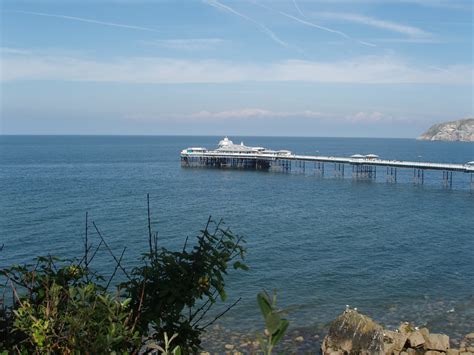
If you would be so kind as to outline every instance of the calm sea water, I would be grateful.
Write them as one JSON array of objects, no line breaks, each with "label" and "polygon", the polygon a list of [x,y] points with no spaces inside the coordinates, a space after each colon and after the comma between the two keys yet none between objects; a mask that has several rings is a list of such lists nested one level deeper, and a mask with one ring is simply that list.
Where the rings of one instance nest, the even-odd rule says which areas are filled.
[{"label": "calm sea water", "polygon": [[[0,136],[0,244],[6,245],[0,255],[0,267],[30,261],[36,256],[50,253],[65,257],[78,256],[83,244],[85,211],[95,221],[117,254],[126,246],[126,265],[133,266],[147,245],[146,194],[150,192],[154,229],[159,231],[159,244],[169,248],[179,248],[187,235],[193,236],[203,227],[209,215],[223,219],[234,232],[247,237],[249,272],[230,273],[228,281],[229,301],[242,296],[242,302],[222,319],[221,324],[234,329],[251,330],[261,325],[254,296],[262,289],[278,289],[280,305],[294,307],[289,316],[294,326],[323,324],[334,318],[349,304],[389,325],[396,325],[402,320],[413,321],[454,335],[474,328],[474,193],[469,191],[469,175],[455,172],[453,190],[441,187],[441,172],[426,174],[424,186],[413,186],[412,171],[399,174],[399,184],[388,184],[381,169],[376,181],[354,181],[348,176],[344,179],[333,178],[329,165],[324,178],[313,176],[309,167],[305,174],[297,174],[180,168],[179,151],[189,146],[214,147],[221,137],[82,137],[70,136],[40,137]],[[464,163],[474,159],[474,144],[464,143],[421,142],[413,140],[378,139],[233,137],[234,141],[277,149],[288,149],[300,154],[343,155],[375,153],[389,159]],[[114,265],[111,258],[105,252],[97,258],[95,268],[108,273]]]}]

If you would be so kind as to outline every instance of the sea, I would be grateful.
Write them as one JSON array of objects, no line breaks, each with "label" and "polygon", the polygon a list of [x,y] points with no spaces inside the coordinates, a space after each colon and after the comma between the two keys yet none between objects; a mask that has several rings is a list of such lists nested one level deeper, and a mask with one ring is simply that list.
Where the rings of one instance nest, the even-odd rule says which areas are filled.
[{"label": "sea", "polygon": [[[210,316],[217,314],[240,297],[240,302],[216,322],[220,327],[238,332],[253,332],[264,326],[255,300],[259,291],[277,292],[278,305],[289,310],[287,316],[292,328],[324,327],[349,305],[388,327],[396,327],[403,320],[457,337],[474,330],[474,193],[469,174],[454,172],[452,188],[442,185],[442,171],[426,172],[423,185],[413,183],[413,170],[398,169],[397,183],[387,182],[386,171],[379,167],[376,179],[353,179],[347,167],[344,178],[335,175],[331,164],[326,164],[324,175],[308,163],[305,170],[295,169],[290,173],[180,167],[180,150],[189,147],[214,148],[222,137],[204,136],[0,136],[0,246],[0,267],[33,262],[35,257],[48,254],[66,258],[81,257],[84,243],[86,211],[89,219],[89,239],[95,246],[100,242],[91,225],[94,221],[117,256],[126,248],[123,263],[128,268],[139,265],[141,254],[147,250],[147,193],[150,197],[153,230],[158,232],[158,245],[170,249],[181,249],[187,236],[191,244],[210,216],[216,221],[221,219],[234,233],[245,237],[249,272],[229,270],[226,285],[228,300],[215,306]],[[455,163],[464,163],[474,160],[474,143],[430,142],[408,139],[259,137],[229,137],[236,143],[277,149],[287,149],[298,154],[337,156],[374,153],[385,159]],[[94,260],[94,269],[108,276],[114,270],[114,260],[103,249]]]}]

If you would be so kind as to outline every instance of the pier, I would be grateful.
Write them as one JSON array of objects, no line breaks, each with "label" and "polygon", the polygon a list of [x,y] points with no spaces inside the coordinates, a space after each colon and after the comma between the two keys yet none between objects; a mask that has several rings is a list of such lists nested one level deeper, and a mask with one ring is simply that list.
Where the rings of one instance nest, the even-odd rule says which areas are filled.
[{"label": "pier", "polygon": [[186,167],[205,167],[239,169],[262,170],[280,172],[297,172],[306,173],[311,168],[315,175],[324,176],[326,171],[331,171],[334,177],[342,178],[350,171],[352,179],[376,180],[378,175],[385,173],[387,183],[397,183],[400,174],[399,169],[412,172],[412,182],[418,185],[425,184],[425,172],[430,171],[436,171],[440,173],[440,180],[443,186],[449,188],[453,187],[453,173],[470,174],[469,181],[469,189],[474,191],[474,161],[460,164],[390,160],[382,159],[374,154],[363,155],[355,154],[349,157],[340,157],[313,155],[297,155],[285,150],[274,151],[261,147],[248,147],[243,144],[237,145],[226,137],[220,141],[217,149],[211,151],[204,148],[186,148],[181,153],[181,166]]}]

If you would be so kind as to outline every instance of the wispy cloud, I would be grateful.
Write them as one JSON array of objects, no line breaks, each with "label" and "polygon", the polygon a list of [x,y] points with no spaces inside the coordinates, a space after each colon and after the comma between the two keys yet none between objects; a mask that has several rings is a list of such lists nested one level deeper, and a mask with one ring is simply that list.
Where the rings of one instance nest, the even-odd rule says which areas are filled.
[{"label": "wispy cloud", "polygon": [[294,20],[302,24],[319,29],[325,31],[339,35],[347,39],[350,39],[350,36],[343,32],[338,30],[333,29],[310,22],[287,13],[282,11],[278,11],[280,14],[286,17]]},{"label": "wispy cloud", "polygon": [[219,45],[224,44],[225,40],[218,38],[195,38],[191,39],[161,39],[145,41],[145,40],[139,42],[146,45],[157,46],[170,49],[179,50],[186,50],[190,51],[197,50],[203,50],[216,48]]},{"label": "wispy cloud", "polygon": [[161,114],[128,114],[125,118],[129,120],[141,122],[147,122],[178,119],[192,121],[209,121],[238,120],[266,119],[297,118],[320,118],[329,116],[316,111],[307,110],[301,111],[278,111],[260,108],[244,108],[231,110],[217,111],[203,110],[186,114],[169,114],[165,115]]},{"label": "wispy cloud", "polygon": [[22,49],[7,47],[0,47],[0,54],[12,54],[27,55],[33,53],[29,50]]},{"label": "wispy cloud", "polygon": [[312,13],[315,15],[323,18],[336,20],[355,23],[386,30],[406,35],[412,37],[429,37],[431,34],[419,28],[398,23],[390,21],[382,20],[371,17],[350,13],[328,12],[322,12],[320,13]]},{"label": "wispy cloud", "polygon": [[373,41],[371,42],[382,43],[397,43],[416,44],[435,44],[444,43],[445,41],[439,39],[431,38],[373,38],[369,40]]},{"label": "wispy cloud", "polygon": [[203,0],[204,3],[214,7],[220,10],[234,15],[242,18],[254,24],[261,32],[265,34],[275,42],[284,47],[288,47],[288,44],[277,36],[276,34],[263,24],[246,15],[242,13],[237,11],[231,7],[223,4],[216,0]]},{"label": "wispy cloud", "polygon": [[295,111],[291,112],[285,111],[276,111],[259,108],[243,108],[245,109],[212,112],[204,110],[187,115],[185,117],[191,118],[195,118],[199,119],[201,118],[224,119],[238,119],[261,118],[272,118],[297,117],[305,117],[310,118],[319,117],[323,116],[321,112],[312,111],[308,110],[302,111]]},{"label": "wispy cloud", "polygon": [[[318,29],[324,31],[338,35],[346,39],[355,40],[346,33],[335,29],[320,25],[305,19],[300,18],[279,10],[274,9],[263,4],[257,2],[254,0],[251,2],[256,5],[271,11],[274,11],[278,13],[283,16],[293,20],[301,24]],[[355,41],[363,45],[374,47],[377,45],[364,41],[356,40]],[[306,17],[302,12],[295,1],[293,2],[302,16]]]},{"label": "wispy cloud", "polygon": [[378,111],[368,112],[361,111],[347,116],[346,115],[346,119],[351,122],[356,123],[374,123],[382,121],[390,120],[393,118]]},{"label": "wispy cloud", "polygon": [[430,63],[415,65],[393,56],[374,56],[356,57],[341,61],[284,60],[258,64],[238,63],[214,59],[200,60],[189,60],[155,57],[129,57],[110,60],[89,60],[79,56],[69,56],[35,52],[31,54],[6,54],[1,56],[2,81],[25,80],[49,80],[134,83],[226,83],[249,82],[284,82],[295,81],[321,83],[417,83],[440,84],[470,84],[473,73],[473,66],[457,65],[429,68]]},{"label": "wispy cloud", "polygon": [[405,3],[409,5],[416,5],[426,7],[443,8],[457,10],[472,10],[472,4],[470,0],[460,0],[456,1],[452,0],[311,0],[312,3],[323,4],[338,5],[342,5],[375,4],[379,5],[382,4],[396,4]]},{"label": "wispy cloud", "polygon": [[350,124],[370,124],[405,121],[406,119],[401,116],[396,117],[391,114],[378,111],[368,111],[348,112],[347,114],[322,112],[313,110],[280,111],[262,108],[249,107],[236,109],[218,111],[204,110],[189,113],[179,114],[147,113],[139,113],[127,114],[123,117],[127,120],[137,122],[150,122],[173,121],[179,120],[189,122],[203,122],[242,121],[240,122],[259,120],[272,121],[290,119],[305,119],[322,122],[344,122]]},{"label": "wispy cloud", "polygon": [[302,11],[297,2],[297,0],[293,0],[294,7],[295,7],[297,11],[302,17],[306,17],[304,13]]},{"label": "wispy cloud", "polygon": [[20,13],[30,15],[48,17],[63,19],[67,20],[83,22],[95,24],[122,28],[134,30],[154,32],[160,32],[159,30],[151,28],[139,26],[130,25],[111,22],[102,21],[86,18],[79,17],[48,13],[27,11],[21,11],[11,10],[10,12]]},{"label": "wispy cloud", "polygon": [[376,44],[369,42],[361,40],[358,40],[357,42],[366,46],[374,47],[378,46]]},{"label": "wispy cloud", "polygon": [[451,0],[390,0],[389,2],[395,2],[400,1],[405,3],[414,4],[421,6],[428,7],[434,7],[450,9],[457,10],[468,10],[473,11],[473,6],[471,0],[469,0],[458,2]]}]

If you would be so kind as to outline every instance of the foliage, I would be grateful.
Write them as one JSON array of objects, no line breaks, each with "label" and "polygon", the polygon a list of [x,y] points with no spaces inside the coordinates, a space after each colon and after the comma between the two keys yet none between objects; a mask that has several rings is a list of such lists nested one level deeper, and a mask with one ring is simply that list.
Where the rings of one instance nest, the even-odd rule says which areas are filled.
[{"label": "foliage", "polygon": [[229,264],[232,263],[234,269],[240,269],[247,270],[247,266],[242,262],[244,255],[243,238],[235,236],[229,229],[224,229],[221,223],[214,223],[210,218],[205,228],[197,237],[197,244],[188,248],[186,241],[182,251],[170,251],[164,248],[158,249],[156,245],[156,235],[150,235],[150,251],[143,256],[144,264],[132,270],[131,279],[121,286],[126,290],[125,296],[132,299],[132,308],[137,312],[136,316],[140,319],[139,324],[143,332],[150,325],[157,334],[164,332],[171,334],[178,334],[175,340],[177,344],[188,351],[194,352],[200,349],[200,336],[202,332],[229,308],[205,324],[202,324],[205,316],[218,299],[226,300],[224,276],[228,273]]},{"label": "foliage", "polygon": [[[200,349],[200,337],[203,331],[236,304],[240,299],[209,319],[208,313],[218,300],[226,301],[225,278],[230,268],[248,270],[243,262],[245,251],[243,238],[236,236],[220,222],[216,223],[209,219],[205,228],[196,238],[196,243],[188,246],[188,237],[181,251],[172,251],[158,247],[157,234],[152,232],[149,204],[148,204],[149,251],[143,255],[142,264],[129,273],[121,264],[125,248],[119,258],[114,254],[94,222],[92,223],[100,240],[94,252],[89,242],[87,214],[84,253],[80,260],[63,260],[49,256],[38,258],[36,264],[11,267],[0,271],[0,278],[6,282],[0,286],[0,327],[0,349],[18,353],[135,353],[149,352],[179,355],[183,353],[192,353]],[[90,266],[99,249],[106,249],[116,262],[108,280],[93,272]],[[128,280],[117,286],[116,292],[108,291],[116,272],[122,272]],[[6,291],[11,291],[12,299],[6,303]],[[173,334],[169,339],[167,334]]]},{"label": "foliage", "polygon": [[45,353],[55,352],[60,353],[87,352],[91,353],[122,352],[132,352],[140,346],[141,340],[139,332],[135,330],[134,320],[129,305],[130,299],[121,300],[107,293],[105,289],[97,283],[97,279],[89,281],[93,274],[77,263],[63,261],[50,257],[38,259],[37,265],[15,266],[2,272],[15,287],[15,305],[12,311],[13,321],[10,329],[14,336],[14,343],[4,345],[28,352]]},{"label": "foliage", "polygon": [[276,309],[276,294],[275,292],[271,298],[265,291],[259,293],[257,296],[257,302],[264,319],[266,328],[265,331],[265,338],[259,336],[258,339],[261,349],[265,355],[271,355],[273,349],[276,344],[278,344],[284,335],[289,325],[289,321],[285,319],[281,318],[281,316],[285,311]]},{"label": "foliage", "polygon": [[170,338],[168,338],[168,336],[166,332],[164,334],[164,339],[163,344],[164,348],[156,343],[152,343],[147,346],[148,349],[154,349],[159,351],[163,355],[181,355],[181,348],[178,346],[171,348],[171,344],[173,341],[178,335],[179,334],[175,334]]}]

